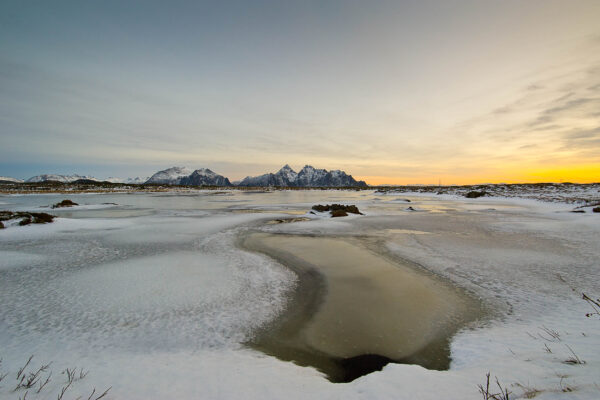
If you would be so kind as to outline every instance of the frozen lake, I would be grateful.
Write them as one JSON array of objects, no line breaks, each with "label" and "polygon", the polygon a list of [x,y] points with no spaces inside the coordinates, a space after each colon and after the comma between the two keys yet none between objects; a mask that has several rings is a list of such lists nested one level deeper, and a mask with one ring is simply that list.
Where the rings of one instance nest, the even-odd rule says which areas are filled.
[{"label": "frozen lake", "polygon": [[[600,294],[600,215],[570,213],[571,206],[514,199],[471,199],[401,195],[381,195],[368,191],[295,191],[250,192],[232,191],[167,194],[1,195],[1,210],[50,212],[60,217],[53,224],[0,229],[0,372],[11,372],[0,384],[0,399],[17,399],[24,391],[13,392],[16,372],[33,353],[33,365],[52,361],[53,378],[40,394],[30,392],[27,398],[55,398],[64,384],[64,368],[82,367],[90,373],[70,387],[65,398],[74,399],[113,386],[105,399],[215,398],[369,398],[478,399],[477,386],[489,371],[518,396],[533,388],[540,391],[537,398],[596,398],[600,393],[600,320],[584,317],[590,307],[580,298],[583,291],[597,298]],[[489,316],[459,331],[450,342],[451,369],[444,371],[429,370],[417,365],[395,364],[346,384],[332,384],[317,370],[277,359],[243,345],[264,327],[285,313],[288,300],[298,284],[298,276],[285,265],[265,255],[240,249],[235,242],[242,234],[255,231],[272,235],[302,235],[327,240],[346,238],[363,242],[424,272],[464,290],[491,310]],[[283,224],[267,224],[274,219],[304,216],[313,204],[356,204],[366,215],[332,219],[322,218]],[[80,204],[76,208],[49,210],[48,206],[68,198]],[[574,351],[586,364],[564,364]]]}]

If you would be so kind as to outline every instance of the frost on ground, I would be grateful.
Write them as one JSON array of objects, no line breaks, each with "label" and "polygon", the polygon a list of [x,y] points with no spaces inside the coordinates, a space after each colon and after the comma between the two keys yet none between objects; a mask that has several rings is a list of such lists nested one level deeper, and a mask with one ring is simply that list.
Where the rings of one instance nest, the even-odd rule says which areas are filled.
[{"label": "frost on ground", "polygon": [[586,206],[587,205],[596,205],[600,204],[600,184],[596,183],[588,184],[558,183],[539,183],[537,184],[499,184],[456,186],[407,186],[382,188],[377,191],[381,194],[394,194],[417,193],[441,195],[450,195],[466,197],[471,193],[477,196],[487,196],[496,197],[530,199],[548,202],[566,203]]},{"label": "frost on ground", "polygon": [[[112,386],[104,399],[235,399],[239,398],[334,399],[481,399],[477,385],[484,383],[489,370],[515,398],[564,399],[594,399],[600,397],[600,318],[584,316],[593,310],[581,297],[582,291],[595,298],[600,294],[600,214],[571,214],[572,205],[488,198],[468,199],[403,195],[403,200],[370,192],[310,191],[263,193],[232,192],[230,197],[201,192],[194,195],[127,194],[75,195],[71,199],[88,207],[61,214],[53,224],[0,230],[0,376],[9,373],[0,384],[0,399],[23,399],[25,389],[15,390],[17,372],[34,353],[30,372],[51,361],[52,378],[39,394],[29,389],[27,399],[57,398],[69,377],[61,372],[74,367],[90,372],[67,389],[63,399],[87,398],[95,387],[97,396]],[[263,256],[240,251],[234,246],[237,233],[245,228],[284,233],[367,237],[383,246],[391,257],[400,257],[445,278],[479,296],[490,309],[490,317],[458,333],[452,342],[452,363],[449,371],[430,371],[414,365],[389,364],[382,370],[346,384],[332,384],[314,369],[301,367],[248,349],[242,344],[259,327],[286,311],[286,295],[294,286],[296,277],[281,265]],[[264,225],[264,221],[304,214],[317,203],[356,204],[366,215],[359,218],[323,219]],[[10,210],[33,210],[61,200],[62,196],[2,196],[3,208]],[[405,197],[418,212],[408,212]],[[105,203],[119,204],[108,208],[94,207]]]}]

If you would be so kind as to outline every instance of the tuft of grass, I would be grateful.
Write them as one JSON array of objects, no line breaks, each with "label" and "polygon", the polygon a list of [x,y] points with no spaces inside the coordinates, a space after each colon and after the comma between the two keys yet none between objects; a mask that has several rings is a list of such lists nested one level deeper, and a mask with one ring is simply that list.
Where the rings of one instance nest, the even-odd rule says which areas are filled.
[{"label": "tuft of grass", "polygon": [[600,318],[600,299],[595,300],[591,298],[584,293],[582,293],[582,298],[590,304],[593,309],[593,311],[589,313],[586,313],[586,317],[590,317],[594,315],[599,316]]},{"label": "tuft of grass", "polygon": [[483,400],[510,400],[509,396],[512,394],[506,387],[502,387],[497,377],[495,377],[496,384],[498,388],[499,392],[495,393],[490,387],[490,371],[486,375],[486,379],[485,386],[481,384],[478,385],[479,392],[483,395]]},{"label": "tuft of grass", "polygon": [[563,363],[573,365],[582,365],[586,363],[585,361],[580,359],[577,355],[572,349],[571,347],[565,344],[565,345],[569,350],[571,352],[572,356],[566,359]]},{"label": "tuft of grass", "polygon": [[559,332],[556,331],[546,327],[547,326],[543,326],[539,328],[543,331],[544,331],[547,336],[543,335],[540,333],[538,333],[538,336],[544,340],[551,342],[560,342],[561,338]]},{"label": "tuft of grass", "polygon": [[[52,373],[49,369],[52,363],[42,364],[38,369],[31,369],[30,366],[34,357],[32,354],[24,364],[16,373],[16,378],[17,384],[13,392],[25,390],[22,396],[19,396],[19,400],[26,400],[29,393],[39,394],[48,384],[51,381]],[[67,379],[57,396],[57,400],[63,400],[67,392],[76,382],[85,378],[90,373],[82,368],[78,370],[74,367],[65,369],[62,373],[66,375]],[[99,400],[105,397],[112,388],[112,386],[103,392],[98,394],[95,387],[87,398],[87,400]],[[6,378],[9,373],[0,374],[0,382]],[[47,398],[47,392],[41,395]],[[0,357],[0,367],[2,362]],[[44,380],[43,375],[46,375]],[[77,398],[82,400],[82,397]]]},{"label": "tuft of grass", "polygon": [[538,394],[542,393],[542,391],[535,388],[518,383],[514,384],[519,387],[523,390],[523,397],[527,399],[531,399],[537,396]]},{"label": "tuft of grass", "polygon": [[565,393],[572,392],[576,389],[575,388],[566,384],[563,384],[563,380],[569,376],[565,375],[558,375],[560,378],[559,386],[560,386],[561,391]]}]

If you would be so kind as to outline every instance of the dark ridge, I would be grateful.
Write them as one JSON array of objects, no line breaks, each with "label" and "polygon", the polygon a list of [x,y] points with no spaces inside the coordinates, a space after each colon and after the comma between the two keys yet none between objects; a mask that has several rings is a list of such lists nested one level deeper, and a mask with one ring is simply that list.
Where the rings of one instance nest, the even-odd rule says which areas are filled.
[{"label": "dark ridge", "polygon": [[99,184],[110,183],[105,181],[100,181],[89,179],[78,179],[70,183],[77,184]]}]

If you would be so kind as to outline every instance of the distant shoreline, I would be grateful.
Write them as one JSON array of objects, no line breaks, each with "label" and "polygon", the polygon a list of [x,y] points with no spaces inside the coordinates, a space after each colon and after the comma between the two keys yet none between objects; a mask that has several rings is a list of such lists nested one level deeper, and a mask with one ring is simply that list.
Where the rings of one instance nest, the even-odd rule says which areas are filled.
[{"label": "distant shoreline", "polygon": [[443,195],[462,197],[469,197],[472,193],[479,197],[514,198],[528,199],[546,202],[571,204],[586,207],[600,205],[600,183],[592,183],[580,184],[567,182],[563,183],[490,184],[451,186],[427,186],[423,185],[348,187],[319,187],[277,186],[258,187],[244,186],[205,186],[150,184],[133,184],[102,182],[71,183],[55,182],[7,182],[0,182],[0,195],[45,194],[80,194],[173,192],[174,193],[195,193],[199,191],[241,191],[249,193],[254,192],[258,193],[285,190],[332,190],[355,191],[372,191],[380,195],[402,195],[419,194],[436,196]]}]

